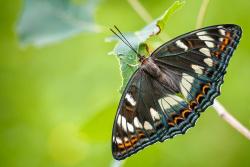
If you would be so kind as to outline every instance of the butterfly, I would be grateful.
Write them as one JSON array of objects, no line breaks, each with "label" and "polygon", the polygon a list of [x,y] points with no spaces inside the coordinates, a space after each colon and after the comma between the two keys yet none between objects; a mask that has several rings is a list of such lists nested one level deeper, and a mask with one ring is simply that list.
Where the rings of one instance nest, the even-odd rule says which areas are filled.
[{"label": "butterfly", "polygon": [[[124,159],[132,155],[146,147],[156,142],[162,142],[167,139],[172,138],[178,134],[184,134],[189,128],[194,126],[196,121],[200,115],[208,106],[212,105],[215,98],[220,95],[220,86],[222,85],[224,76],[231,57],[238,44],[241,37],[242,31],[240,26],[232,24],[222,24],[203,28],[187,33],[165,43],[152,52],[148,58],[137,53],[140,65],[131,77],[123,93],[118,107],[113,126],[112,137],[112,153],[114,158],[118,160]],[[123,41],[132,47],[125,38],[120,31],[116,28],[124,38]]]}]

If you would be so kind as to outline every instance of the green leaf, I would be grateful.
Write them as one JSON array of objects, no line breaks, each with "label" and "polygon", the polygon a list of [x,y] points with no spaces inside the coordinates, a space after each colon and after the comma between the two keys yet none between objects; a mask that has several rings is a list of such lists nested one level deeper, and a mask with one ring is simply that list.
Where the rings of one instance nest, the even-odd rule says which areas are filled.
[{"label": "green leaf", "polygon": [[165,12],[158,20],[157,18],[157,26],[162,30],[164,30],[167,22],[172,14],[173,14],[179,9],[183,6],[184,6],[185,2],[186,1],[175,1]]},{"label": "green leaf", "polygon": [[99,1],[99,0],[78,1],[74,0],[24,0],[24,7],[19,21],[17,27],[17,32],[19,36],[20,43],[23,45],[32,44],[40,46],[45,44],[52,43],[64,39],[82,32],[97,32],[101,30],[94,22],[94,16],[95,8]]},{"label": "green leaf", "polygon": [[[171,15],[178,9],[184,5],[185,1],[175,1],[164,13],[163,15],[156,19],[151,23],[140,30],[133,33],[125,33],[124,35],[126,38],[137,51],[138,52],[143,55],[148,54],[148,48],[149,48],[147,40],[151,37],[158,35],[164,30],[167,22]],[[120,91],[121,93],[124,90],[131,76],[135,71],[138,67],[138,60],[136,54],[118,38],[114,36],[111,36],[106,39],[108,42],[113,41],[119,41],[115,47],[112,52],[109,53],[117,56],[120,64],[120,68],[122,77],[122,85]]]},{"label": "green leaf", "polygon": [[[119,59],[120,67],[122,78],[122,86],[120,90],[122,92],[125,88],[126,84],[128,81],[130,77],[138,67],[137,63],[138,63],[136,55],[131,49],[127,49],[128,45],[127,47],[124,43],[123,44],[120,40],[114,49],[110,54],[114,54],[117,55],[118,59]],[[130,35],[126,35],[126,37],[130,42],[132,46],[138,50],[137,48],[139,47],[138,39],[132,34]]]}]

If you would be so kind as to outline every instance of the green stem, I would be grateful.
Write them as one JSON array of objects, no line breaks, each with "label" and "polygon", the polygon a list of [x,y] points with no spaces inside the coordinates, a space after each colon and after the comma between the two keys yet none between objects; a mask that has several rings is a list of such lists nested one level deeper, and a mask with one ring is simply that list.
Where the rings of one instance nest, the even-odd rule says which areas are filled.
[{"label": "green stem", "polygon": [[222,104],[220,104],[215,98],[213,106],[216,111],[221,118],[223,119],[234,128],[238,131],[249,140],[250,140],[250,131],[244,126],[235,118],[226,110]]},{"label": "green stem", "polygon": [[207,9],[209,2],[209,0],[203,0],[200,8],[199,13],[197,17],[196,25],[196,29],[201,28],[203,23],[204,19]]},{"label": "green stem", "polygon": [[149,24],[153,19],[149,13],[147,11],[141,4],[138,0],[128,0],[128,1],[131,6],[136,12],[145,22]]}]

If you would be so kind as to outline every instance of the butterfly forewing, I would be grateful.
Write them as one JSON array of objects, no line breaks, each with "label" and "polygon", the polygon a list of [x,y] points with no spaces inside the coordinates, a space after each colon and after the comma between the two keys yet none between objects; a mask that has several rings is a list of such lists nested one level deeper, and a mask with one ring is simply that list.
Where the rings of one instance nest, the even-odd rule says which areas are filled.
[{"label": "butterfly forewing", "polygon": [[182,78],[180,84],[180,89],[182,93],[189,102],[195,104],[198,111],[204,111],[207,106],[211,105],[215,97],[220,94],[220,86],[223,82],[223,77],[226,72],[226,68],[234,50],[235,50],[241,36],[241,28],[236,25],[221,25],[217,26],[213,26],[194,31],[179,37],[163,45],[156,50],[152,55],[156,63],[162,68],[167,67],[175,71],[182,73]]},{"label": "butterfly forewing", "polygon": [[[223,82],[223,78],[230,58],[238,43],[241,36],[241,30],[239,26],[235,25],[218,25],[201,29],[185,34],[170,41],[164,44],[154,51],[132,76],[124,92],[119,105],[113,127],[112,142],[112,150],[114,158],[120,160],[125,158],[133,154],[147,146],[158,141],[163,141],[178,134],[184,134],[186,130],[193,126],[198,118],[201,112],[207,108],[220,93],[220,87]],[[157,72],[151,72],[154,65]]]}]

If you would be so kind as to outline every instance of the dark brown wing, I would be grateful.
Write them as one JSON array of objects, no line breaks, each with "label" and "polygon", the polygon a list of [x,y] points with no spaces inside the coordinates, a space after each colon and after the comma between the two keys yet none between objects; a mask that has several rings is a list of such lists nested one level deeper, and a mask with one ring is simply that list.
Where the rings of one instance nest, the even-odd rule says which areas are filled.
[{"label": "dark brown wing", "polygon": [[192,111],[187,103],[172,90],[166,86],[163,85],[142,70],[140,68],[134,75],[127,86],[121,99],[113,127],[112,142],[112,152],[115,159],[121,160],[133,154],[147,146],[156,142],[161,141],[174,136],[177,134],[184,133],[189,127],[193,126],[195,121],[199,115]]},{"label": "dark brown wing", "polygon": [[164,44],[153,52],[151,56],[157,65],[163,70],[165,69],[173,71],[176,75],[182,77],[179,83],[180,91],[182,94],[190,104],[192,103],[198,111],[204,111],[208,106],[212,104],[214,99],[220,94],[220,87],[223,82],[223,78],[226,72],[226,69],[230,59],[241,37],[242,31],[239,26],[230,24],[219,25],[203,28],[186,34],[176,38]]},{"label": "dark brown wing", "polygon": [[[112,142],[112,152],[115,159],[121,160],[137,152],[145,147],[158,141],[163,141],[176,135],[185,133],[187,129],[194,125],[199,115],[200,111],[204,111],[208,106],[212,104],[215,97],[219,95],[220,91],[220,87],[223,82],[223,78],[230,58],[238,43],[241,36],[241,30],[239,26],[235,25],[219,25],[205,28],[191,32],[176,38],[166,43],[157,49],[152,53],[151,57],[160,69],[169,76],[174,85],[164,84],[160,82],[139,68],[131,78],[123,94],[118,108],[113,127]],[[173,87],[180,88],[172,90]]]}]

